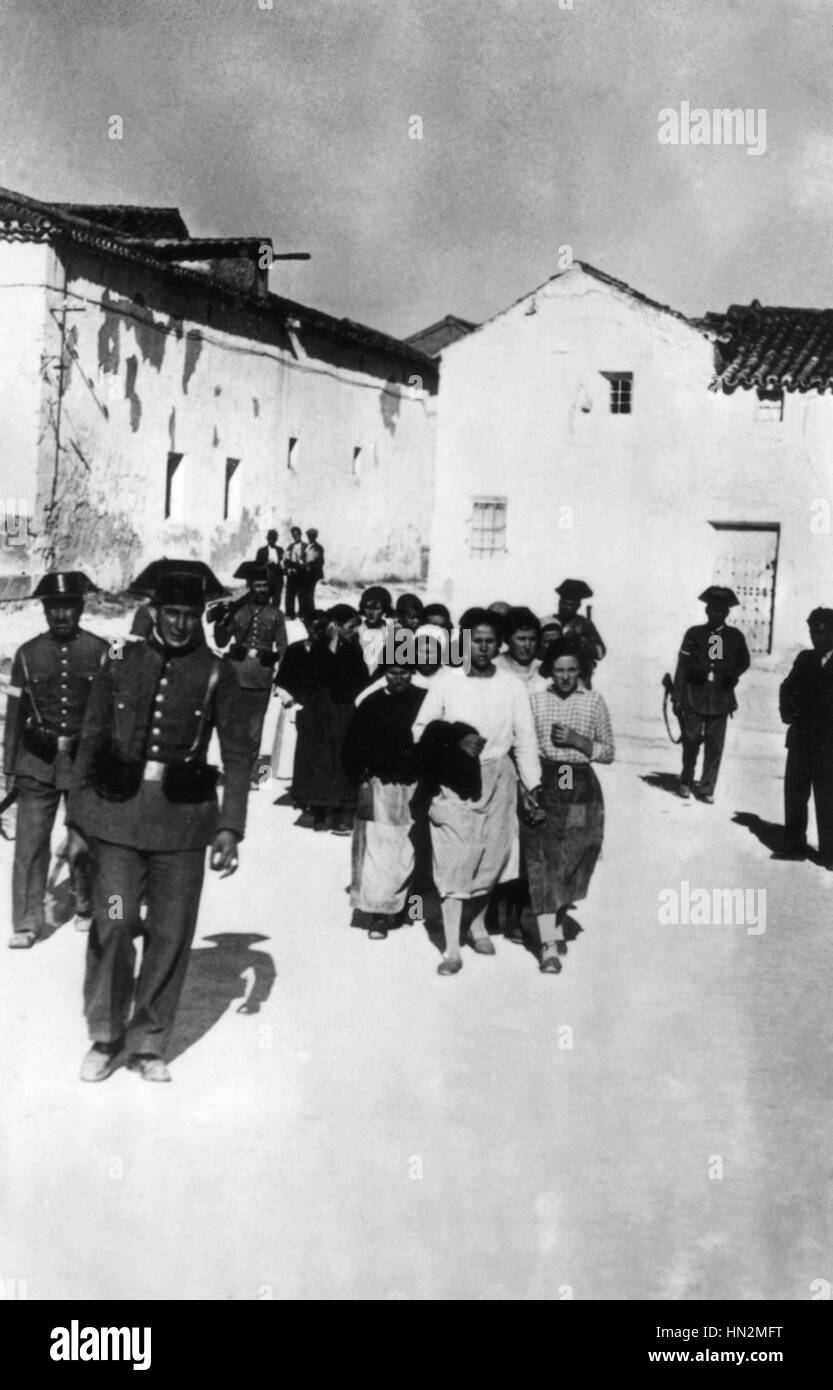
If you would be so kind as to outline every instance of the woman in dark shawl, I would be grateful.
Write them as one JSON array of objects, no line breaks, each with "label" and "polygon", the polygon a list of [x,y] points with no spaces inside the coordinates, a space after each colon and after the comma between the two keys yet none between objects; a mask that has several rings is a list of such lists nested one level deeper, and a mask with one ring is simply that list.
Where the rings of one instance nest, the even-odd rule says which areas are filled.
[{"label": "woman in dark shawl", "polygon": [[346,774],[341,757],[344,740],[353,712],[353,700],[367,681],[367,670],[355,636],[360,620],[355,608],[340,603],[325,613],[315,612],[307,620],[308,638],[289,647],[280,666],[276,683],[298,702],[296,749],[291,793],[297,805],[312,809],[314,830],[326,830],[327,811],[332,811],[332,833],[349,834],[351,829],[345,823],[345,813],[355,802],[355,782]]}]

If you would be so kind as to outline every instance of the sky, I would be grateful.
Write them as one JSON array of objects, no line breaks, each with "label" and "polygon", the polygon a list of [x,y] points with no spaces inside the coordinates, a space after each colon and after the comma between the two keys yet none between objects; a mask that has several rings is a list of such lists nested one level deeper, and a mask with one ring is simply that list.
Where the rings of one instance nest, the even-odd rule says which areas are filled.
[{"label": "sky", "polygon": [[[451,313],[480,323],[558,271],[560,247],[662,302],[692,315],[750,301],[823,307],[833,304],[833,8],[830,0],[545,0],[272,0],[181,0],[0,0],[0,184],[45,200],[177,205],[194,235],[273,236],[276,250],[309,251],[310,262],[277,264],[271,275],[272,290],[403,337]],[[739,107],[766,114],[766,152],[751,156],[744,145],[660,144],[659,112],[692,108]],[[112,115],[123,118],[123,140],[107,137]]]}]

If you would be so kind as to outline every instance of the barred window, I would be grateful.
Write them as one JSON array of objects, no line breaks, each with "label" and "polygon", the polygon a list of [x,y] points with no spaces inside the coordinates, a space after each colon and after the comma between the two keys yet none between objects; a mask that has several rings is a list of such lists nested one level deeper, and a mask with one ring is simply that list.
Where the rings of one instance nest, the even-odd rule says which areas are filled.
[{"label": "barred window", "polygon": [[507,502],[506,498],[492,498],[474,498],[470,532],[470,542],[471,554],[475,555],[492,554],[506,551],[505,539]]},{"label": "barred window", "polygon": [[610,385],[610,413],[617,414],[630,414],[632,410],[633,378],[633,372],[602,372],[603,376],[607,379]]}]

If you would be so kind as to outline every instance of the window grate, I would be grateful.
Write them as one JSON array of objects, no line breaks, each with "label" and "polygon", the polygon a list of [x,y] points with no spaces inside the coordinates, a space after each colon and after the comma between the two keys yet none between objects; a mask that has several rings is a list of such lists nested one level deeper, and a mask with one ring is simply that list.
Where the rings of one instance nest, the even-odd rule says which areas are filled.
[{"label": "window grate", "polygon": [[507,500],[503,498],[481,498],[474,500],[470,531],[470,550],[473,555],[495,554],[506,550],[506,526]]}]

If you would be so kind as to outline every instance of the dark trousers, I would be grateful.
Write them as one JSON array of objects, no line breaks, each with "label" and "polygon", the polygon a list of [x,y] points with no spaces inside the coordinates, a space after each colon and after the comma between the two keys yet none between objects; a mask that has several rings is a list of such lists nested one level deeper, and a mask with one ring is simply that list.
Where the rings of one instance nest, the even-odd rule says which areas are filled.
[{"label": "dark trousers", "polygon": [[308,618],[314,612],[315,606],[315,592],[318,580],[314,579],[305,578],[302,583],[299,590],[299,610],[301,618]]},{"label": "dark trousers", "polygon": [[680,713],[680,722],[682,737],[682,766],[681,783],[690,786],[693,780],[700,746],[704,745],[703,765],[699,786],[701,795],[714,795],[724,746],[728,715],[700,715],[688,709]]},{"label": "dark trousers", "polygon": [[279,608],[283,591],[284,579],[283,574],[281,573],[276,576],[273,576],[270,581],[270,598],[275,607]]},{"label": "dark trousers", "polygon": [[296,605],[299,612],[303,599],[304,578],[303,574],[290,572],[286,576],[286,596],[285,613],[287,617],[296,617]]},{"label": "dark trousers", "polygon": [[809,798],[812,791],[814,799],[818,833],[818,846],[820,858],[826,862],[833,862],[833,747],[821,749],[811,737],[797,739],[788,750],[784,786],[785,824],[785,850],[802,849],[806,843]]},{"label": "dark trousers", "polygon": [[[115,1042],[124,1035],[127,1052],[162,1056],[168,1043],[183,984],[196,925],[205,864],[205,849],[165,852],[142,851],[98,840],[91,840],[94,922],[88,939],[84,991],[85,1016],[93,1042]],[[135,1006],[128,1024],[131,1001],[134,997],[135,937],[145,932],[145,945],[139,978],[135,985]],[[140,905],[147,902],[147,921],[141,922]]]},{"label": "dark trousers", "polygon": [[[56,787],[27,778],[18,778],[17,824],[12,879],[12,914],[14,931],[31,931],[39,935],[45,927],[45,895],[49,871],[51,834],[61,799],[66,793]],[[83,915],[90,911],[90,884],[86,856],[81,856],[71,864],[71,875],[77,912]]]},{"label": "dark trousers", "polygon": [[272,689],[268,688],[264,690],[256,689],[241,689],[239,700],[240,717],[245,726],[249,753],[250,776],[253,780],[257,780],[259,764],[261,735]]}]

